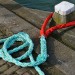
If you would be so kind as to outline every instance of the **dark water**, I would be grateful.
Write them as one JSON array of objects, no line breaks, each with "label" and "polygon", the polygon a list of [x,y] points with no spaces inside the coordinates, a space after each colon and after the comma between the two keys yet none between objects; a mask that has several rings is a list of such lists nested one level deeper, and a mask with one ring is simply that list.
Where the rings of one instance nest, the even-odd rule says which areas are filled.
[{"label": "dark water", "polygon": [[[64,0],[16,0],[16,1],[26,7],[36,9],[49,11],[54,11],[54,6],[60,2]],[[68,1],[75,4],[75,0],[66,0],[64,1]]]}]

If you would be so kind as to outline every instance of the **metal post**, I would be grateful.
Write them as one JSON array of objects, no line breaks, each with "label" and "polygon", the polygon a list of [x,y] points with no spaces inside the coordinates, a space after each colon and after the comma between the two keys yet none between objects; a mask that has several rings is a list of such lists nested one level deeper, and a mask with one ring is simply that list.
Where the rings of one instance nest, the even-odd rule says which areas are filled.
[{"label": "metal post", "polygon": [[53,19],[55,23],[56,24],[60,24],[69,22],[75,20],[75,5],[72,3],[66,1],[62,1],[62,2],[56,5],[55,6],[55,12],[53,18]]}]

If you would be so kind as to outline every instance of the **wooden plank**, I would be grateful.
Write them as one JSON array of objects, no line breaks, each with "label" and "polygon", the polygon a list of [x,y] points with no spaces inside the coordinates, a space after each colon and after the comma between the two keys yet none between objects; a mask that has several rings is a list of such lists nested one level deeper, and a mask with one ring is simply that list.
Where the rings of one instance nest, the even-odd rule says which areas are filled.
[{"label": "wooden plank", "polygon": [[0,67],[0,74],[1,74],[12,66],[14,64],[7,63],[5,64],[4,65]]},{"label": "wooden plank", "polygon": [[[29,9],[30,8],[23,7],[20,5],[18,3],[12,0],[7,0],[7,1],[3,0],[0,1],[1,4],[3,4],[4,6],[15,13],[24,19],[26,20],[38,28],[41,28],[41,26],[45,18],[49,15],[50,12],[47,11],[40,11],[40,10]],[[65,32],[63,28],[62,30],[58,30],[58,32],[56,33],[55,32],[53,33],[55,36],[52,37],[57,38],[59,41],[61,41],[66,44],[68,46],[75,50],[75,42],[74,41],[75,41],[75,33],[74,33],[75,32],[75,27],[69,29],[65,29]],[[52,25],[55,25],[54,21],[51,21],[51,27]],[[58,35],[57,37],[56,35]],[[15,7],[15,6],[17,6]],[[29,16],[31,16],[29,17]],[[30,17],[32,17],[30,18]],[[58,34],[58,33],[60,33]],[[57,34],[55,35],[55,34]],[[40,14],[41,13],[41,14]]]},{"label": "wooden plank", "polygon": [[4,60],[0,59],[0,66],[1,66],[6,63]]},{"label": "wooden plank", "polygon": [[32,75],[31,72],[26,72],[22,75]]},{"label": "wooden plank", "polygon": [[[75,69],[74,63],[75,61],[74,56],[75,58],[75,51],[74,51],[60,42],[55,39],[51,37],[50,36],[47,40],[48,52],[49,55],[48,60],[46,63],[49,65],[47,66],[46,64],[46,67],[44,65],[44,69],[45,67],[49,73],[50,70],[51,72],[50,71],[49,75],[52,74],[56,75],[56,73],[53,73],[58,71],[54,71],[46,68],[55,67],[54,68],[54,69],[58,69],[59,71],[59,72],[58,75],[60,74],[61,75],[62,75],[61,71],[62,73],[63,71],[63,75],[74,75],[75,73],[74,69]],[[7,37],[10,31],[11,34],[9,36],[13,34],[14,33],[16,33],[22,31],[27,32],[29,34],[33,41],[36,46],[35,45],[34,50],[36,50],[38,54],[40,51],[39,37],[38,39],[39,35],[39,29],[29,23],[17,16],[6,9],[4,7],[0,6],[1,9],[0,18],[2,18],[0,22],[2,24],[0,25],[4,27],[0,29],[3,29],[0,31],[4,32],[3,35],[4,33]],[[4,72],[3,74],[10,74],[14,72],[15,70],[13,70],[12,66],[11,68]],[[16,65],[16,68],[14,67],[17,71],[17,69],[19,69]],[[5,26],[6,28],[6,29],[4,28]],[[10,16],[8,17],[5,16]]]},{"label": "wooden plank", "polygon": [[9,68],[7,64],[6,64],[1,67],[0,68],[0,74]]},{"label": "wooden plank", "polygon": [[[2,0],[0,2],[2,4],[7,8],[15,13],[29,22],[38,27],[39,26],[40,29],[40,26],[39,25],[43,23],[43,22],[45,18],[50,12],[48,12],[37,10],[36,11],[32,9],[24,7],[23,7],[16,2],[12,0],[8,0],[7,2],[3,2],[6,0],[2,1]],[[43,15],[40,14],[41,12],[42,14]],[[29,18],[30,17],[32,18]]]},{"label": "wooden plank", "polygon": [[27,70],[28,69],[23,68],[18,69],[16,72],[18,75],[20,75],[24,74]]},{"label": "wooden plank", "polygon": [[15,65],[13,66],[8,69],[3,73],[1,74],[6,75],[10,75],[16,71],[16,70],[20,68],[21,67],[19,67]]}]

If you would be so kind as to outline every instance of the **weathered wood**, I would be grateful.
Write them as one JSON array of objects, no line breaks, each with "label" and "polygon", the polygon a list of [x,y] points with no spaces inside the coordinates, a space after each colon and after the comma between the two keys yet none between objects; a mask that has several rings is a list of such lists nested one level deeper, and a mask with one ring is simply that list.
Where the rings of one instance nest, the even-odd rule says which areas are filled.
[{"label": "weathered wood", "polygon": [[[10,10],[12,11],[29,22],[31,23],[37,27],[38,27],[38,25],[41,25],[43,22],[44,20],[50,12],[49,13],[45,11],[36,10],[36,9],[34,10],[29,8],[23,7],[16,2],[12,0],[8,0],[7,2],[5,2],[1,0],[0,3]],[[40,13],[42,13],[40,14]],[[30,17],[32,17],[30,18]],[[39,27],[40,28],[40,26]],[[35,10],[36,10],[36,11]],[[42,15],[41,15],[42,14]]]},{"label": "weathered wood", "polygon": [[22,75],[31,75],[33,74],[29,71],[30,72],[26,72]]},{"label": "weathered wood", "polygon": [[[49,73],[46,75],[51,75],[49,74],[56,75],[56,74],[59,75],[74,75],[75,73],[74,69],[75,69],[74,63],[75,61],[74,56],[75,58],[75,51],[74,51],[60,42],[55,39],[51,37],[50,36],[47,40],[48,51],[49,57],[47,62],[46,63],[48,64],[43,67],[47,69],[44,71],[46,71]],[[1,11],[0,16],[1,22],[0,20],[1,25],[0,23],[1,29],[1,33],[2,31],[5,36],[9,36],[13,34],[13,33],[17,33],[18,32],[23,31],[28,33],[32,39],[35,45],[34,50],[38,52],[40,52],[40,47],[39,40],[38,36],[39,38],[39,29],[29,23],[17,16],[6,9],[4,7],[0,6]],[[17,71],[19,69],[16,65],[16,68],[14,66],[14,68],[12,68],[12,67],[3,73],[4,74],[10,74],[14,72],[14,69],[15,68]],[[54,67],[52,71],[50,68]],[[11,33],[10,35],[8,34]],[[40,26],[39,24],[38,26]],[[50,71],[50,73],[48,72]],[[59,71],[56,71],[57,70]]]},{"label": "weathered wood", "polygon": [[26,68],[21,68],[19,69],[15,72],[19,75],[20,75],[24,74],[27,70],[27,68],[25,69]]},{"label": "weathered wood", "polygon": [[6,75],[11,75],[13,73],[18,69],[19,69],[19,67],[15,65],[13,66],[8,69],[3,73],[1,74]]},{"label": "weathered wood", "polygon": [[6,64],[1,67],[0,68],[0,74],[6,70],[8,69],[8,65]]},{"label": "weathered wood", "polygon": [[4,61],[4,60],[0,59],[0,67],[7,62]]},{"label": "weathered wood", "polygon": [[[30,23],[32,24],[38,28],[41,28],[41,26],[45,18],[49,15],[50,12],[47,11],[34,10],[34,9],[30,9],[30,8],[23,7],[16,2],[12,0],[7,0],[6,2],[5,0],[0,0],[0,3],[5,6],[7,8],[15,13]],[[58,30],[58,32],[56,33],[54,32],[54,34],[57,34],[53,36],[67,45],[67,46],[71,47],[72,49],[75,49],[75,42],[74,41],[75,40],[75,34],[74,33],[75,32],[75,28],[74,27],[69,29],[65,29],[65,31],[63,31],[64,29],[61,30]],[[51,21],[51,26],[56,25],[56,23],[54,22],[54,20]],[[75,16],[72,17],[74,20]],[[58,35],[57,37],[56,35]],[[75,13],[74,14],[75,15]],[[59,33],[59,35],[58,34]],[[62,34],[62,35],[61,35]],[[60,35],[60,36],[59,36]]]},{"label": "weathered wood", "polygon": [[12,63],[10,66],[10,63],[8,63],[4,64],[4,65],[0,67],[0,74],[1,74],[12,66]]}]

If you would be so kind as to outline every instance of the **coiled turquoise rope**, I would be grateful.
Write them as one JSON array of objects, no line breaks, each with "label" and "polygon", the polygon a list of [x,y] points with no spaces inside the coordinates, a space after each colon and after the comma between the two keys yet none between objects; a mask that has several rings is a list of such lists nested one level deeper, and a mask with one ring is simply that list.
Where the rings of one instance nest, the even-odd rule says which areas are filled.
[{"label": "coiled turquoise rope", "polygon": [[[37,57],[35,61],[32,54],[32,53],[34,45],[28,34],[27,34],[23,32],[19,32],[18,34],[15,34],[5,39],[1,39],[0,42],[0,43],[4,43],[2,48],[0,50],[0,57],[4,59],[6,61],[11,62],[19,66],[25,67],[32,66],[34,67],[39,74],[40,75],[45,75],[43,71],[41,71],[41,70],[38,66],[39,64],[40,66],[40,64],[45,62],[47,58],[47,52],[46,41],[44,36],[41,36],[40,40],[41,48],[41,52]],[[15,58],[12,57],[11,54],[18,51],[23,49],[24,47],[28,46],[29,46],[28,51],[26,53],[19,57]],[[24,43],[18,47],[15,48],[9,51],[8,50],[9,47],[14,44],[15,41],[21,41]],[[30,58],[30,62],[21,62],[19,61],[26,58],[29,57]]]}]

